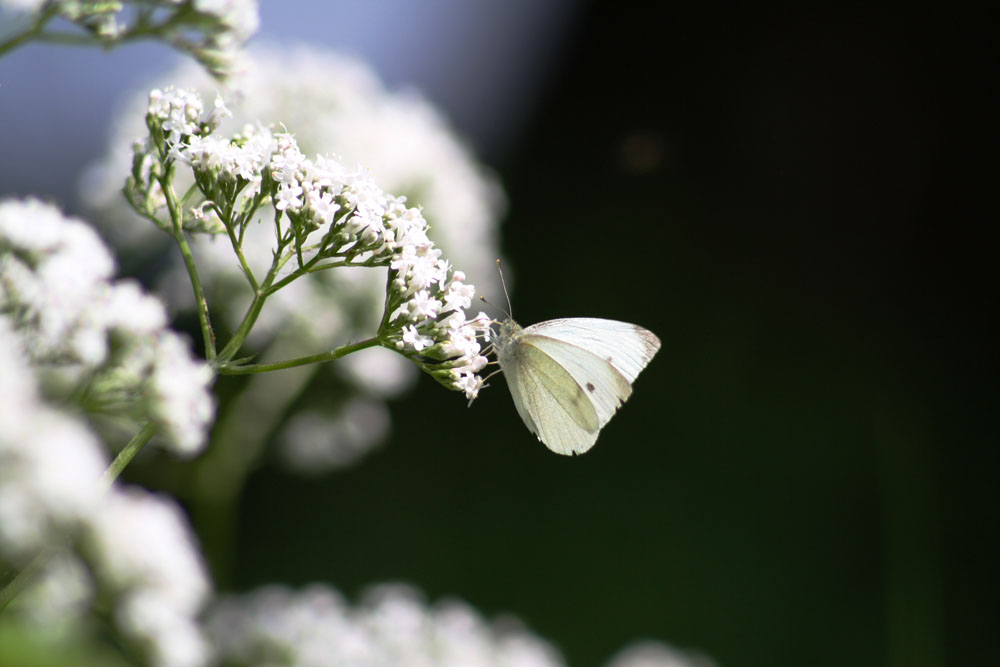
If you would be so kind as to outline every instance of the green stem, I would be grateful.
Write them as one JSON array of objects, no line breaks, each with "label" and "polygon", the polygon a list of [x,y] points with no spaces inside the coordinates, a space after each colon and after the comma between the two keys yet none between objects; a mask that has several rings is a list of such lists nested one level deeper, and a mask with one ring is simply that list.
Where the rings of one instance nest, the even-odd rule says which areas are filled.
[{"label": "green stem", "polygon": [[[289,274],[279,281],[270,286],[266,291],[267,295],[273,294],[285,286],[297,279],[311,272],[311,268],[300,268]],[[311,267],[312,263],[307,263],[305,267]],[[345,264],[338,264],[338,266],[342,266]]]},{"label": "green stem", "polygon": [[218,364],[221,368],[234,357],[240,349],[248,336],[258,317],[268,296],[272,293],[271,288],[278,273],[289,257],[282,258],[283,252],[289,241],[282,239],[279,234],[277,241],[277,246],[271,266],[255,294],[253,300],[236,332],[218,355]]},{"label": "green stem", "polygon": [[248,309],[238,329],[224,347],[219,353],[217,359],[220,369],[225,367],[226,363],[233,358],[242,346],[248,336],[262,309],[267,297],[264,292],[258,291]]},{"label": "green stem", "polygon": [[239,375],[268,372],[335,360],[357,351],[379,345],[380,340],[377,336],[357,343],[345,345],[328,352],[267,364],[238,365],[232,366],[221,365],[218,369],[219,373],[225,375]]},{"label": "green stem", "polygon": [[152,437],[156,430],[156,426],[151,422],[145,425],[125,446],[118,454],[103,475],[100,482],[102,492],[110,488],[114,481],[142,448]]},{"label": "green stem", "polygon": [[0,591],[0,613],[9,605],[12,600],[18,596],[35,575],[39,572],[55,551],[52,547],[47,547],[40,552],[4,587]]},{"label": "green stem", "polygon": [[347,267],[370,268],[376,268],[381,265],[370,260],[362,262],[353,262],[349,260],[319,264],[316,257],[304,266],[275,283],[265,291],[269,295],[279,290],[286,285],[303,276],[325,270],[334,268]]},{"label": "green stem", "polygon": [[209,362],[216,359],[215,336],[211,326],[208,310],[208,306],[192,252],[182,228],[182,214],[171,185],[172,170],[168,170],[168,175],[162,176],[158,179],[165,197],[173,228],[173,236],[179,247],[195,294],[197,312],[200,326],[202,331],[206,358]]},{"label": "green stem", "polygon": [[33,37],[34,41],[42,43],[69,46],[97,46],[101,47],[106,46],[111,42],[98,39],[89,34],[60,32],[39,32]]},{"label": "green stem", "polygon": [[5,41],[0,42],[0,57],[28,42],[38,38],[45,26],[57,13],[57,8],[51,7],[38,16],[31,26],[22,33],[14,36]]},{"label": "green stem", "polygon": [[[260,291],[259,285],[246,259],[241,246],[241,241],[237,239],[233,226],[228,219],[224,219],[224,223],[233,249],[236,254],[242,269],[249,283],[252,290],[256,293]],[[215,207],[217,212],[221,218],[221,213],[217,207]]]}]

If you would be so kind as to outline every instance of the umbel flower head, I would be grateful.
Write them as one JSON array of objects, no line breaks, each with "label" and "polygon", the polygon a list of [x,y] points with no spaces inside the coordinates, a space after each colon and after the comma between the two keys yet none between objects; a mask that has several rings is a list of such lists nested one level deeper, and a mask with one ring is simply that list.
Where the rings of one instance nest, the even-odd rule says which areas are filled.
[{"label": "umbel flower head", "polygon": [[[292,130],[300,151],[309,157],[334,151],[346,167],[360,163],[383,191],[406,197],[407,206],[418,206],[436,248],[492,301],[501,297],[491,289],[495,259],[499,253],[499,227],[505,204],[499,181],[475,156],[440,111],[410,88],[393,90],[363,61],[319,47],[263,47],[259,44],[249,52],[248,66],[224,93],[234,117],[222,119],[211,140],[224,141],[264,125]],[[335,363],[305,366],[293,373],[263,373],[252,376],[241,400],[262,420],[274,420],[314,409],[313,414],[336,407],[343,418],[337,427],[323,429],[315,419],[305,419],[278,441],[285,465],[312,474],[354,461],[384,441],[392,425],[384,401],[411,388],[420,369],[406,357],[384,347],[346,356]],[[193,312],[196,305],[182,258],[156,226],[138,218],[121,195],[122,182],[130,170],[132,141],[147,132],[144,122],[150,87],[168,82],[199,90],[207,105],[213,100],[220,84],[194,63],[185,61],[137,91],[110,124],[114,130],[103,156],[81,178],[80,193],[121,253],[139,265],[163,267],[156,275],[145,274],[171,310]],[[270,296],[248,336],[245,349],[265,360],[288,358],[339,341],[364,340],[377,330],[382,320],[387,276],[384,267],[313,272]],[[198,233],[188,237],[217,330],[237,330],[254,297],[225,235]],[[276,245],[268,203],[259,215],[265,222],[248,225],[241,247],[247,265],[260,277],[271,264]],[[360,452],[344,407],[362,401],[387,416]],[[212,435],[219,440],[262,441],[272,427],[252,428],[224,417]],[[216,231],[226,232],[210,206],[186,207],[185,226],[215,225]],[[177,168],[174,190],[185,193],[194,183],[192,170]],[[322,398],[302,391],[311,381],[325,384]]]},{"label": "umbel flower head", "polygon": [[388,317],[387,340],[445,386],[463,391],[470,400],[475,399],[484,383],[479,373],[489,362],[483,354],[480,340],[487,343],[491,333],[489,316],[481,312],[474,318],[467,319],[466,312],[475,293],[474,285],[465,284],[462,271],[450,271],[447,261],[437,258],[432,247],[424,255],[408,249],[393,260],[389,277],[387,308]]},{"label": "umbel flower head", "polygon": [[[466,318],[475,290],[461,271],[455,271],[427,235],[428,225],[419,208],[407,206],[406,199],[384,192],[363,167],[349,168],[334,156],[305,157],[290,133],[249,125],[240,133],[226,139],[213,133],[226,108],[219,102],[207,112],[196,92],[170,89],[151,93],[147,119],[149,139],[136,145],[132,174],[124,191],[135,208],[149,217],[162,221],[165,207],[176,215],[177,204],[169,190],[172,175],[179,164],[191,168],[200,201],[191,201],[193,214],[179,219],[186,231],[227,234],[252,288],[266,297],[308,274],[343,267],[387,268],[385,310],[377,333],[378,343],[405,355],[449,389],[462,391],[472,400],[483,383],[477,372],[486,364],[477,339],[489,335],[486,317]],[[250,225],[258,221],[258,212],[268,203],[273,211],[274,242],[271,267],[261,279],[243,258],[242,241]]]},{"label": "umbel flower head", "polygon": [[201,451],[214,415],[214,402],[210,389],[214,376],[209,366],[193,358],[185,340],[167,327],[166,311],[158,300],[145,294],[137,284],[127,280],[113,281],[114,260],[92,228],[81,220],[65,217],[56,207],[32,199],[0,201],[0,312],[14,322],[34,367],[48,380],[46,387],[61,398],[73,396],[92,414],[110,418],[157,422],[165,443],[174,453],[190,456]]}]

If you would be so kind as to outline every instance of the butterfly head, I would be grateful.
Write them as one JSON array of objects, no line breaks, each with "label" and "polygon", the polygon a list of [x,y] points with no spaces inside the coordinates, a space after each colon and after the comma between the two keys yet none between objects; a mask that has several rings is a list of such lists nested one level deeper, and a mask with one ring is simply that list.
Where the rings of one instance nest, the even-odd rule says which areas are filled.
[{"label": "butterfly head", "polygon": [[516,343],[517,334],[523,329],[517,322],[510,318],[508,318],[500,322],[495,339],[495,348],[497,357],[501,360],[505,358]]}]

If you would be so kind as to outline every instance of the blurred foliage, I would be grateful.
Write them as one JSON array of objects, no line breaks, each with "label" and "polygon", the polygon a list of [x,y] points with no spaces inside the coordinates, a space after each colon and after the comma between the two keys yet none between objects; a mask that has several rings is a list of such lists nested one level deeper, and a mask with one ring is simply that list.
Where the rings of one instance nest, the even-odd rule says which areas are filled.
[{"label": "blurred foliage", "polygon": [[32,624],[24,624],[11,616],[0,622],[0,664],[21,667],[123,667],[128,664],[123,657],[96,641],[94,637],[73,633],[62,632]]}]

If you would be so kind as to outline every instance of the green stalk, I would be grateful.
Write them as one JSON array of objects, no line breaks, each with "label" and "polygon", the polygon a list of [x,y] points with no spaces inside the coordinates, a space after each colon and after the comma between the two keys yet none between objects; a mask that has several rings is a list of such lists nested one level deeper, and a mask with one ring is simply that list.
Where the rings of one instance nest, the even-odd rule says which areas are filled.
[{"label": "green stalk", "polygon": [[103,475],[100,482],[102,492],[110,488],[112,484],[134,457],[151,438],[155,434],[156,426],[151,422],[145,425],[125,446],[118,454]]},{"label": "green stalk", "polygon": [[173,228],[173,236],[179,247],[195,294],[199,323],[202,330],[206,360],[213,361],[216,357],[215,336],[210,323],[207,302],[197,269],[193,254],[187,241],[182,226],[182,214],[170,183],[173,169],[169,169],[167,175],[158,178],[160,185],[165,197]]},{"label": "green stalk", "polygon": [[247,279],[252,290],[256,293],[260,291],[259,286],[247,261],[241,247],[241,240],[237,238],[232,226],[227,218],[224,222],[233,249],[239,261],[244,274]]},{"label": "green stalk", "polygon": [[47,547],[40,552],[4,587],[0,591],[0,613],[10,604],[13,599],[17,597],[35,575],[39,572],[55,551],[52,547]]},{"label": "green stalk", "polygon": [[46,24],[57,14],[57,7],[51,7],[37,17],[30,27],[22,33],[0,43],[0,57],[11,51],[28,42],[39,38]]},{"label": "green stalk", "polygon": [[377,336],[357,343],[342,346],[328,352],[267,364],[238,365],[234,366],[221,365],[218,369],[219,373],[225,375],[239,375],[268,372],[335,360],[357,351],[379,345],[380,340]]},{"label": "green stalk", "polygon": [[218,354],[219,366],[223,366],[235,356],[242,346],[259,316],[267,298],[272,292],[271,287],[278,273],[288,258],[282,259],[283,252],[289,241],[279,236],[277,240],[278,245],[270,268],[264,279],[255,293],[253,300],[248,309],[236,332]]},{"label": "green stalk", "polygon": [[260,313],[267,298],[265,293],[261,291],[257,291],[239,327],[232,337],[218,354],[219,368],[224,368],[227,362],[233,358],[242,346],[248,336]]}]

